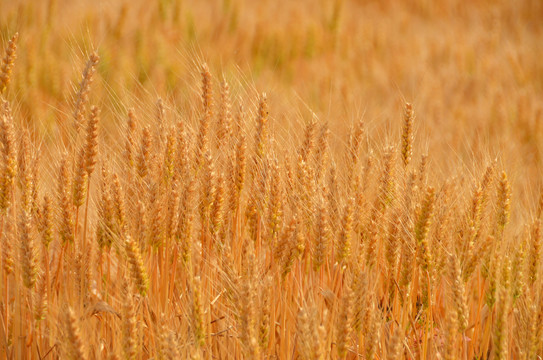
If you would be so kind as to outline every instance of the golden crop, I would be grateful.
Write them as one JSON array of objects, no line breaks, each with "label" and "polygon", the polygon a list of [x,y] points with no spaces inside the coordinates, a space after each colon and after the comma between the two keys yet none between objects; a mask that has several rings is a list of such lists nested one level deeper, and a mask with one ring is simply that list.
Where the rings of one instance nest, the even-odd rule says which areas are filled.
[{"label": "golden crop", "polygon": [[199,0],[111,1],[17,0],[0,2],[0,31],[3,47],[0,68],[0,359],[487,359],[537,359],[543,356],[543,284],[541,264],[543,93],[543,4],[540,0],[410,1],[303,0],[299,1]]}]

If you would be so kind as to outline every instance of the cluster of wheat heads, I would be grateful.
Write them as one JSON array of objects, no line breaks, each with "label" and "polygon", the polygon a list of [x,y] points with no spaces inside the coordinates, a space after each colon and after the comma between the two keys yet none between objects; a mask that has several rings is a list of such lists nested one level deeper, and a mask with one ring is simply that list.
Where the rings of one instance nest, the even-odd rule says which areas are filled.
[{"label": "cluster of wheat heads", "polygon": [[[54,157],[55,178],[47,184],[39,174],[44,158],[33,133],[18,123],[11,104],[3,98],[0,111],[0,214],[1,254],[0,347],[3,358],[143,359],[212,358],[395,359],[458,358],[535,359],[543,354],[543,303],[540,258],[542,200],[533,218],[518,235],[510,231],[511,184],[495,160],[468,182],[459,176],[440,183],[431,173],[430,154],[413,161],[415,110],[408,102],[398,119],[402,138],[381,149],[366,149],[364,122],[354,125],[342,151],[331,151],[328,125],[313,117],[307,124],[299,144],[274,139],[266,94],[260,96],[255,110],[250,99],[232,102],[227,81],[216,82],[205,64],[201,66],[202,88],[195,127],[182,115],[172,116],[163,100],[157,100],[153,123],[143,124],[134,110],[128,111],[122,137],[108,140],[123,146],[113,146],[98,136],[102,125],[99,106],[90,104],[89,95],[99,56],[92,53],[85,67],[73,102],[73,111],[63,133],[64,150]],[[5,94],[15,60],[17,34],[9,42],[0,70],[0,89]]]}]

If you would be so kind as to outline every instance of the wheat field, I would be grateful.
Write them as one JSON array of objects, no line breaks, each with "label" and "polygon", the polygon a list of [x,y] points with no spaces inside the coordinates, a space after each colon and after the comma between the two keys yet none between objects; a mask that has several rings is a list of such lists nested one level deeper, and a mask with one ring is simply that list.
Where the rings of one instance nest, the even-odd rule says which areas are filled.
[{"label": "wheat field", "polygon": [[272,1],[228,0],[74,0],[2,0],[0,10],[0,359],[541,359],[543,355],[543,278],[541,262],[543,202],[543,61],[543,2],[536,0],[413,1],[329,0]]}]

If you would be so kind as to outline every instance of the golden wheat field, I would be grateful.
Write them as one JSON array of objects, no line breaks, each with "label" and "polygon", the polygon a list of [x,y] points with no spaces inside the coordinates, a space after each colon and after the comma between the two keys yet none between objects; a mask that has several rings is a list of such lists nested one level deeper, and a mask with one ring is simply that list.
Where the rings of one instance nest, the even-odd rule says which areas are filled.
[{"label": "golden wheat field", "polygon": [[543,271],[542,266],[543,164],[543,2],[539,0],[301,0],[297,1],[249,0],[0,0],[0,359],[541,359],[543,355]]}]

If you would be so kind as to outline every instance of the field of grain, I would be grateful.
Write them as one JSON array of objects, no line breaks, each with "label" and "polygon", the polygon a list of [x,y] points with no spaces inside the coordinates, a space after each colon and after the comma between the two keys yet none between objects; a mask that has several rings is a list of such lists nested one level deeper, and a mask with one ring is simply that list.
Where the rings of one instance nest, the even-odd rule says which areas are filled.
[{"label": "field of grain", "polygon": [[541,359],[543,355],[543,270],[541,264],[543,201],[543,24],[543,3],[539,0],[410,1],[344,0],[257,1],[245,0],[0,0],[0,359]]}]

